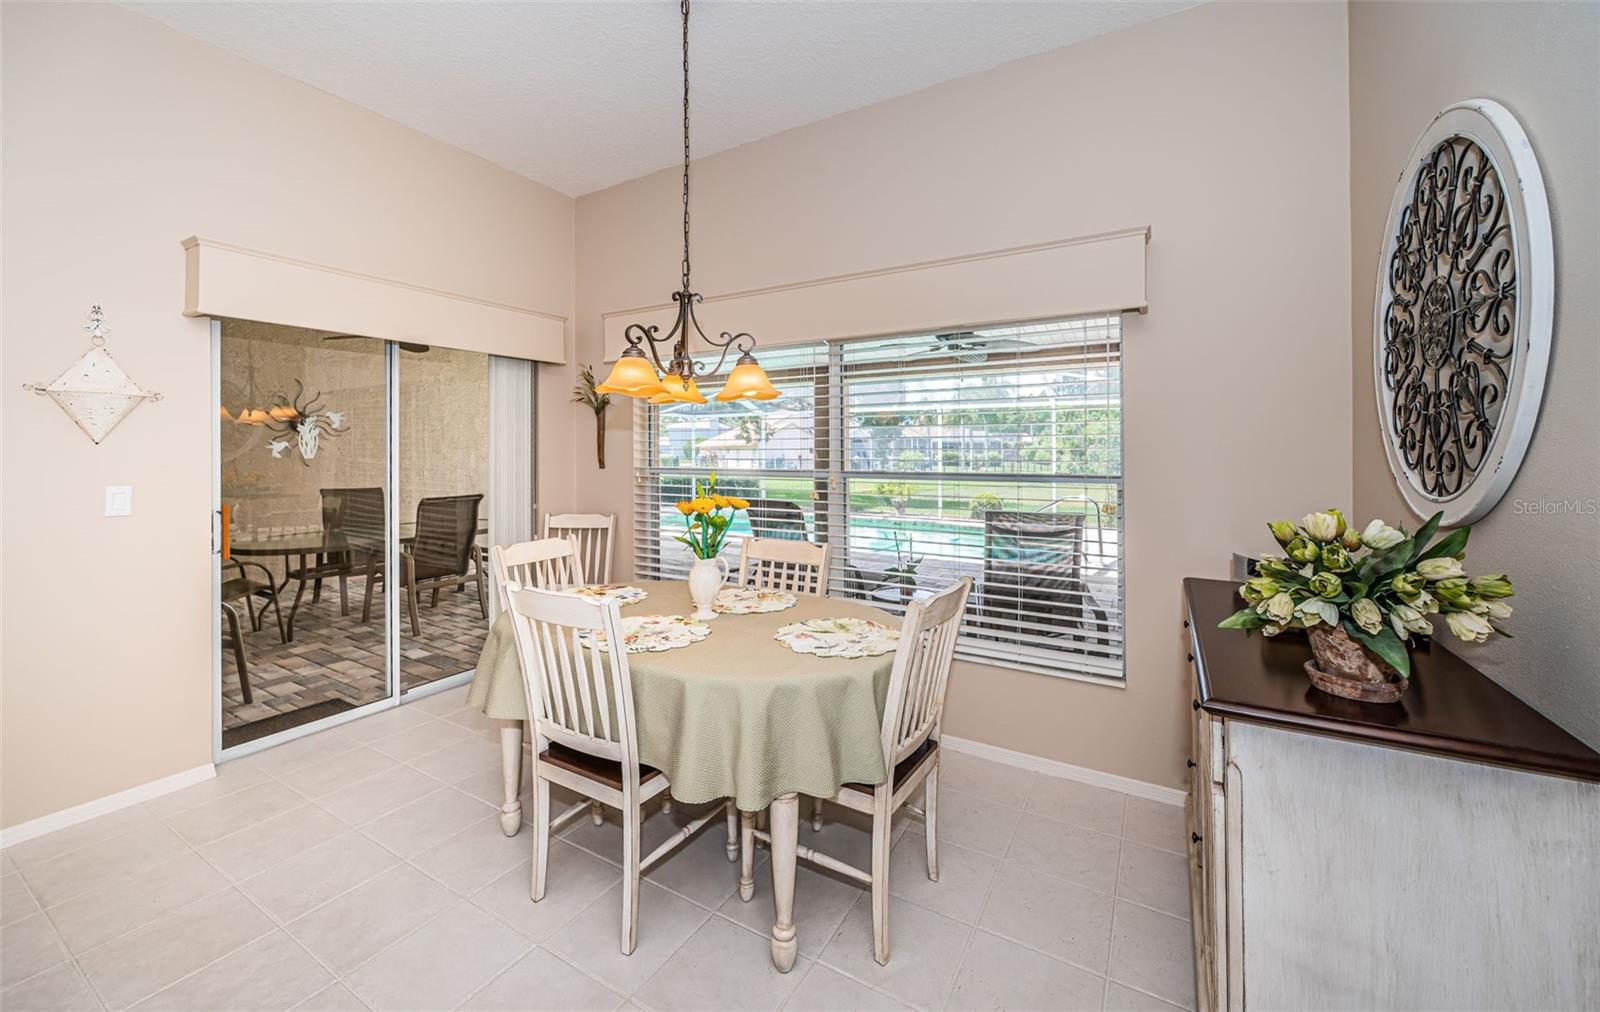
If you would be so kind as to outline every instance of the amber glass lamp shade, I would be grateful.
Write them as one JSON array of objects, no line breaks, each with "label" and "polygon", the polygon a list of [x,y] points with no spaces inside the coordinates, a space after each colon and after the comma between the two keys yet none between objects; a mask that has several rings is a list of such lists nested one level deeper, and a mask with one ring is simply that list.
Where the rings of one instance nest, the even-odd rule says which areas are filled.
[{"label": "amber glass lamp shade", "polygon": [[663,393],[665,389],[651,364],[637,348],[629,348],[617,361],[604,382],[595,388],[597,392],[639,398],[648,398]]},{"label": "amber glass lamp shade", "polygon": [[677,374],[669,373],[661,378],[662,392],[649,398],[649,402],[653,404],[684,403],[703,404],[707,403],[707,399],[699,390],[693,378],[685,379]]},{"label": "amber glass lamp shade", "polygon": [[741,356],[723,388],[716,396],[716,400],[724,402],[745,398],[757,400],[770,400],[778,398],[780,394],[772,385],[766,373],[751,355],[747,353]]},{"label": "amber glass lamp shade", "polygon": [[261,408],[249,409],[244,407],[240,412],[235,422],[253,425],[266,425],[270,420],[268,413]]}]

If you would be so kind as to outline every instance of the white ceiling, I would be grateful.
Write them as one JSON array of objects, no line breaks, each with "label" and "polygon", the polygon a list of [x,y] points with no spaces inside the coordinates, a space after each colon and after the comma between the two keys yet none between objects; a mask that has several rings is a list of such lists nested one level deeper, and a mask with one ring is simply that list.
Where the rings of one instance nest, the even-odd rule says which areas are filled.
[{"label": "white ceiling", "polygon": [[[128,0],[125,5],[184,32],[367,108],[575,197],[681,161],[680,23],[677,5],[664,0],[593,2],[158,2]],[[1030,2],[1003,0],[840,0],[836,2],[750,2],[698,0],[691,11],[694,153],[700,156],[1193,6],[1198,0],[1118,0]]]}]

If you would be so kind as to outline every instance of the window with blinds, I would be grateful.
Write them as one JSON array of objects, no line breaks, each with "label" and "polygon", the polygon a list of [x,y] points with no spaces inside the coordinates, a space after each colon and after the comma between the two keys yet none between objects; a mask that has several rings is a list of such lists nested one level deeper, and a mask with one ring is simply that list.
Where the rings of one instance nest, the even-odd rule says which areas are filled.
[{"label": "window with blinds", "polygon": [[763,350],[761,361],[783,396],[775,401],[656,406],[635,402],[635,572],[641,579],[684,576],[693,558],[674,539],[684,524],[673,503],[689,495],[693,480],[715,469],[722,492],[750,499],[751,507],[735,520],[735,535],[814,540],[831,546],[830,595],[858,598],[899,614],[910,601],[970,576],[975,582],[957,652],[968,658],[1052,673],[1115,679],[1123,677],[1123,615],[1120,318],[1108,316]]}]

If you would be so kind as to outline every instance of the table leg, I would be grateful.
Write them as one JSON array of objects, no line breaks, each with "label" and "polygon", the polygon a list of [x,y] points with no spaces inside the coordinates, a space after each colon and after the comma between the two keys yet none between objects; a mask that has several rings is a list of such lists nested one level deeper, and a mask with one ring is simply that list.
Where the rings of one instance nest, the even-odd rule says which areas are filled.
[{"label": "table leg", "polygon": [[773,962],[780,971],[786,973],[792,969],[797,955],[797,933],[793,912],[798,840],[799,806],[797,794],[791,793],[776,798],[771,804],[769,818],[775,916],[770,945]]},{"label": "table leg", "polygon": [[500,819],[503,832],[508,837],[516,835],[522,823],[522,811],[519,798],[520,794],[523,725],[521,721],[513,721],[501,727],[501,753],[504,796]]}]

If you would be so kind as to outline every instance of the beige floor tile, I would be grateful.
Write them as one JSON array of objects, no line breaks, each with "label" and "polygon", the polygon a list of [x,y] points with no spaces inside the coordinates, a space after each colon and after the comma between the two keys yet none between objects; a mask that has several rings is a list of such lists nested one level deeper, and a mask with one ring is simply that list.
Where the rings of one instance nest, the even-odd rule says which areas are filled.
[{"label": "beige floor tile", "polygon": [[497,814],[466,827],[458,833],[411,859],[414,865],[464,896],[476,891],[517,865],[529,860],[531,852],[531,832],[524,831],[513,837],[505,836]]},{"label": "beige floor tile", "polygon": [[[871,817],[833,805],[826,805],[823,830],[812,831],[809,821],[809,800],[802,799],[802,815],[799,832],[799,844],[817,849],[862,871],[870,871],[872,850],[871,829]],[[894,821],[891,833],[891,845],[915,821],[905,812]]]},{"label": "beige floor tile", "polygon": [[408,728],[388,737],[380,738],[370,743],[373,748],[397,760],[410,761],[447,746],[470,740],[478,740],[468,730],[447,722],[435,720]]},{"label": "beige floor tile", "polygon": [[78,957],[80,966],[112,1012],[125,1008],[253,940],[271,932],[272,922],[237,890],[228,890],[189,905]]},{"label": "beige floor tile", "polygon": [[1104,999],[1105,979],[1080,968],[1056,961],[1015,943],[979,930],[973,938],[964,957],[947,1005],[953,1009],[1016,1009],[1099,1010]]},{"label": "beige floor tile", "polygon": [[67,960],[68,953],[46,915],[37,913],[0,928],[0,989],[9,987]]},{"label": "beige floor tile", "polygon": [[333,980],[332,976],[286,933],[278,931],[254,941],[158,992],[134,1007],[155,1012],[214,1012],[218,1010],[286,1010],[319,991]]},{"label": "beige floor tile", "polygon": [[1008,863],[999,870],[979,924],[984,928],[1103,975],[1109,955],[1113,897]]},{"label": "beige floor tile", "polygon": [[647,980],[636,996],[640,1003],[662,1012],[684,1010],[778,1010],[809,968],[809,961],[801,956],[789,975],[779,972],[771,961],[769,940],[719,917],[711,917]]},{"label": "beige floor tile", "polygon": [[0,875],[0,927],[36,913],[41,909],[19,873]]},{"label": "beige floor tile", "polygon": [[1006,855],[1009,862],[1106,893],[1114,892],[1121,839],[1034,815],[1024,815]]},{"label": "beige floor tile", "polygon": [[315,805],[307,804],[225,837],[200,849],[200,854],[231,879],[237,881],[253,876],[280,862],[325,842],[345,830],[344,823]]},{"label": "beige floor tile", "polygon": [[81,953],[228,887],[226,878],[195,853],[187,851],[172,860],[143,870],[101,891],[77,897],[53,908],[51,916],[64,941],[73,952]]},{"label": "beige floor tile", "polygon": [[140,826],[155,822],[157,817],[142,805],[119,810],[9,847],[3,852],[20,869],[25,869],[77,849],[120,835]]},{"label": "beige floor tile", "polygon": [[1034,783],[1026,805],[1027,812],[1115,836],[1121,835],[1126,796],[1120,792],[1058,777],[1041,776]]},{"label": "beige floor tile", "polygon": [[[547,867],[547,885],[545,897],[535,904],[530,897],[531,861],[524,861],[472,895],[472,901],[514,927],[532,941],[543,942],[620,880],[620,869],[585,851],[562,841],[554,841]],[[527,832],[526,828],[517,837],[520,841]]]},{"label": "beige floor tile", "polygon": [[498,741],[498,733],[501,728],[509,725],[514,722],[486,717],[482,711],[472,707],[464,707],[442,715],[443,719],[462,727],[481,737],[486,737]]},{"label": "beige floor tile", "polygon": [[280,922],[288,922],[393,867],[398,861],[395,855],[358,833],[347,830],[319,845],[288,859],[241,883],[241,888]]},{"label": "beige floor tile", "polygon": [[903,1001],[922,1008],[938,1008],[953,983],[960,959],[972,930],[969,926],[909,903],[890,905],[890,960],[887,966],[879,966],[874,957],[870,898],[863,893],[819,958],[822,962]]},{"label": "beige floor tile", "polygon": [[19,869],[16,863],[11,857],[8,850],[0,850],[0,875],[16,873]]},{"label": "beige floor tile", "polygon": [[399,709],[409,709],[436,717],[455,712],[465,706],[470,684],[435,693],[407,703]]},{"label": "beige floor tile", "polygon": [[318,805],[352,826],[364,824],[438,790],[442,783],[408,766],[396,764],[392,768],[319,798]]},{"label": "beige floor tile", "polygon": [[525,938],[464,900],[349,975],[347,982],[373,1009],[452,1009],[511,965],[532,947]]},{"label": "beige floor tile", "polygon": [[473,997],[463,1008],[472,1012],[610,1012],[625,1002],[623,997],[541,947],[535,948]]},{"label": "beige floor tile", "polygon": [[1125,840],[1122,846],[1117,889],[1118,898],[1142,904],[1185,919],[1190,915],[1188,857]]},{"label": "beige floor tile", "polygon": [[279,780],[307,797],[317,799],[345,788],[365,778],[393,768],[398,764],[395,760],[375,750],[363,746],[350,749],[326,759],[320,760],[281,774]]},{"label": "beige floor tile", "polygon": [[1180,1006],[1176,1006],[1113,981],[1109,981],[1103,1007],[1106,1012],[1177,1012]]},{"label": "beige floor tile", "polygon": [[435,720],[435,716],[426,710],[427,700],[379,712],[339,727],[347,738],[355,742],[368,743]]},{"label": "beige floor tile", "polygon": [[295,1007],[294,1012],[367,1012],[368,1006],[363,1002],[343,983],[335,982]]},{"label": "beige floor tile", "polygon": [[275,777],[286,774],[294,770],[332,757],[355,747],[357,742],[348,735],[342,726],[323,730],[252,755],[236,761],[249,764]]},{"label": "beige floor tile", "polygon": [[1112,979],[1187,1008],[1195,1008],[1193,951],[1191,926],[1186,921],[1119,900],[1115,905],[1109,975]]},{"label": "beige floor tile", "polygon": [[1021,815],[1020,808],[946,788],[941,784],[938,813],[940,841],[962,846],[998,857],[1003,856]]},{"label": "beige floor tile", "polygon": [[171,816],[167,822],[177,833],[194,846],[199,847],[305,804],[302,796],[277,781],[266,781]]},{"label": "beige floor tile", "polygon": [[711,914],[702,908],[645,881],[640,888],[636,949],[630,956],[621,954],[621,899],[620,884],[607,891],[563,927],[554,937],[544,943],[546,948],[620,992],[633,994]]},{"label": "beige floor tile", "polygon": [[783,1008],[788,1012],[910,1012],[910,1007],[886,995],[880,993],[819,963],[812,965]]},{"label": "beige floor tile", "polygon": [[260,768],[229,761],[218,764],[213,778],[175,792],[154,799],[145,803],[145,807],[158,816],[166,817],[199,805],[228,795],[268,779],[268,775]]},{"label": "beige floor tile", "polygon": [[[818,870],[806,864],[797,867],[794,915],[800,954],[814,958],[821,953],[862,893],[862,889],[839,877]],[[772,878],[765,851],[760,851],[761,859],[755,869],[755,890],[750,902],[743,902],[736,892],[718,908],[721,914],[763,935],[769,935],[775,916],[772,898]]]},{"label": "beige floor tile", "polygon": [[140,826],[119,836],[93,844],[23,870],[21,874],[42,907],[51,907],[75,896],[102,890],[139,871],[187,852],[189,848],[179,836],[164,825],[156,822]]},{"label": "beige floor tile", "polygon": [[454,897],[449,890],[412,868],[403,865],[386,872],[289,923],[287,930],[336,973],[346,974],[452,904]]},{"label": "beige floor tile", "polygon": [[497,743],[475,737],[426,754],[411,761],[411,765],[440,780],[452,783],[486,770],[500,771],[500,750]]},{"label": "beige floor tile", "polygon": [[104,1007],[74,964],[65,962],[0,993],[0,1008],[10,1012],[97,1012]]},{"label": "beige floor tile", "polygon": [[1181,805],[1171,805],[1140,798],[1129,798],[1124,818],[1123,837],[1140,843],[1181,854],[1186,854],[1185,842],[1187,838],[1184,810]]},{"label": "beige floor tile", "polygon": [[440,843],[491,813],[492,809],[476,799],[447,787],[408,804],[361,827],[363,833],[403,857],[412,857]]},{"label": "beige floor tile", "polygon": [[993,857],[948,843],[941,838],[939,845],[940,879],[936,882],[928,878],[924,835],[920,826],[903,834],[892,850],[889,882],[890,894],[969,924],[976,923],[999,861]]},{"label": "beige floor tile", "polygon": [[[498,809],[504,802],[504,787],[501,769],[497,761],[493,766],[483,768],[453,783],[456,788],[493,806]],[[531,818],[532,779],[529,760],[524,759],[519,784],[519,798],[523,805],[525,819]],[[555,797],[555,791],[551,790],[553,802]],[[564,808],[564,803],[557,808]]]},{"label": "beige floor tile", "polygon": [[1039,774],[1013,766],[962,753],[949,748],[941,748],[939,777],[941,789],[946,788],[984,797],[996,802],[1022,808],[1035,779],[1042,779]]},{"label": "beige floor tile", "polygon": [[701,829],[700,833],[670,853],[644,875],[645,880],[669,889],[710,909],[715,909],[738,890],[739,864],[727,859],[725,822],[719,816]]}]

